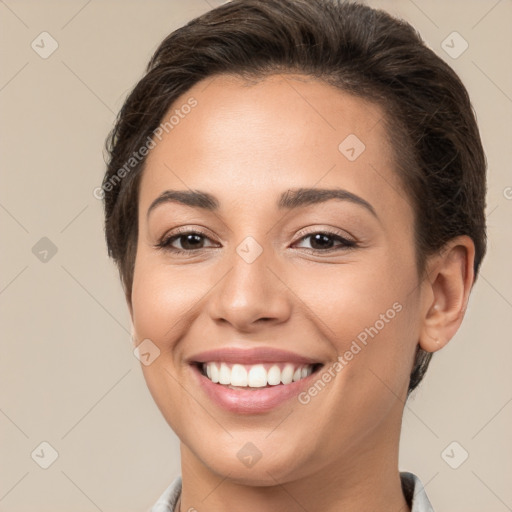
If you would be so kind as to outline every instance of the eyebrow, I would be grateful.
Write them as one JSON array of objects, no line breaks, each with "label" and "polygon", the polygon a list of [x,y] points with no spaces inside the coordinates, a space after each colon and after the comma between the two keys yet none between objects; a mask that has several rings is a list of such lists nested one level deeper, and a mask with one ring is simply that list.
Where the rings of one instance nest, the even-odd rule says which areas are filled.
[{"label": "eyebrow", "polygon": [[[337,188],[332,189],[318,188],[298,188],[296,189],[289,189],[281,195],[277,204],[279,210],[285,209],[290,210],[314,204],[322,203],[332,199],[347,201],[365,208],[374,216],[378,218],[376,211],[371,204],[362,198],[346,190]],[[217,198],[209,193],[196,190],[166,190],[152,202],[147,211],[147,218],[158,205],[169,203],[176,203],[185,205],[190,207],[203,209],[207,211],[216,211],[220,208],[220,204]]]}]

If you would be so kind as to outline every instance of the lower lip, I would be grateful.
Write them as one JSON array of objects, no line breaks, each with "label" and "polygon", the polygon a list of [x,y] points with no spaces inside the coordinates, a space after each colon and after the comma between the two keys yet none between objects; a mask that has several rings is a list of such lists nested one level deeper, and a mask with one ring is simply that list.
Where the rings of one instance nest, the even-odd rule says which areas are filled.
[{"label": "lower lip", "polygon": [[221,407],[231,412],[247,414],[261,413],[269,411],[275,408],[299,394],[303,390],[309,386],[313,378],[316,378],[319,369],[305,378],[299,380],[285,385],[282,384],[268,387],[245,390],[237,390],[229,388],[227,386],[215,383],[202,374],[198,366],[194,364],[190,366],[199,384],[211,400]]}]

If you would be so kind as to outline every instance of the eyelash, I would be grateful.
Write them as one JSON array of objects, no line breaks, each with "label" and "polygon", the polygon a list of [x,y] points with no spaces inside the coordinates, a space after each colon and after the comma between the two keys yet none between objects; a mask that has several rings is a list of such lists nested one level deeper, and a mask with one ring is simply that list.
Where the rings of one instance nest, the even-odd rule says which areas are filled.
[{"label": "eyelash", "polygon": [[[183,229],[175,231],[172,235],[163,237],[155,246],[157,249],[170,251],[177,255],[180,254],[192,255],[208,248],[203,248],[188,250],[176,248],[171,246],[172,242],[186,235],[198,235],[202,237],[209,238],[206,234],[200,231],[192,230],[188,228],[183,228]],[[332,238],[336,241],[341,242],[341,246],[330,248],[325,250],[319,249],[312,249],[304,248],[309,252],[315,254],[336,252],[336,251],[352,249],[358,247],[358,243],[354,240],[348,239],[334,232],[322,230],[320,231],[315,231],[305,234],[299,238],[299,242],[318,234],[324,235]]]}]

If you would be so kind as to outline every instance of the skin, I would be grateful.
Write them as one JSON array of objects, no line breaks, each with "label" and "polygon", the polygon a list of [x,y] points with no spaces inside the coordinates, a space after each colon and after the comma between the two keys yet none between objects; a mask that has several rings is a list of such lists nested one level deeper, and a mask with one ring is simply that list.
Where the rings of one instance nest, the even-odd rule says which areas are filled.
[{"label": "skin", "polygon": [[[403,410],[417,343],[428,352],[438,350],[452,338],[462,321],[473,279],[474,244],[467,236],[458,237],[428,260],[426,277],[417,276],[413,231],[413,209],[394,169],[392,148],[385,134],[381,108],[316,80],[299,75],[279,74],[250,85],[238,78],[221,75],[196,84],[172,105],[175,110],[193,96],[199,104],[159,141],[148,157],[140,186],[139,207],[139,233],[132,293],[128,300],[137,344],[148,338],[160,349],[160,356],[142,370],[148,386],[159,409],[180,440],[183,487],[180,510],[236,511],[402,511],[409,510],[401,490],[398,468],[398,447]],[[269,412],[249,415],[225,411],[212,402],[195,382],[186,359],[199,352],[215,348],[271,346],[293,351],[331,366],[365,328],[371,326],[397,302],[403,309],[306,405],[292,399]],[[370,202],[377,216],[351,201],[332,200],[287,211],[276,208],[279,194],[298,187],[342,188]],[[204,191],[214,195],[221,205],[216,213],[167,201],[146,214],[153,201],[168,189]],[[189,248],[187,256],[154,246],[162,239],[181,227],[204,231],[201,250],[191,249],[184,237],[173,242],[173,248]],[[367,146],[355,161],[349,161],[337,147],[350,134],[355,134]],[[235,249],[249,235],[262,247],[263,253],[249,265]],[[250,468],[241,463],[236,453],[249,441],[262,453],[261,459]],[[310,235],[327,230],[335,233],[330,244],[338,250],[327,253]],[[346,249],[334,236],[339,235],[356,241],[358,246]]]}]

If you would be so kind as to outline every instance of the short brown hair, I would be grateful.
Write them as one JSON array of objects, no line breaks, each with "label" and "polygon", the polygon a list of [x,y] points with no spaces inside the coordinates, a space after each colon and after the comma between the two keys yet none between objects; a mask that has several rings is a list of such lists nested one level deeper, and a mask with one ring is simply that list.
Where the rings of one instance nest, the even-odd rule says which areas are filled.
[{"label": "short brown hair", "polygon": [[[456,73],[426,45],[412,26],[382,11],[361,4],[336,0],[233,0],[196,18],[167,36],[154,53],[143,76],[126,99],[106,143],[109,158],[103,183],[106,237],[109,254],[117,263],[125,292],[130,300],[138,234],[137,219],[139,183],[145,160],[136,161],[131,169],[126,169],[126,163],[152,135],[175,100],[202,79],[218,74],[228,74],[246,78],[263,78],[271,74],[291,72],[311,76],[362,98],[373,101],[384,109],[387,133],[394,150],[397,172],[414,210],[418,269],[423,272],[427,256],[436,252],[453,237],[464,234],[471,237],[475,245],[475,277],[486,249],[485,215],[486,161],[475,117],[467,91]],[[409,393],[417,386],[426,371],[432,354],[424,351],[419,346],[409,385]]]}]

